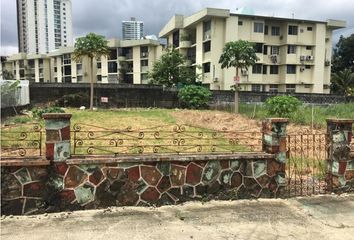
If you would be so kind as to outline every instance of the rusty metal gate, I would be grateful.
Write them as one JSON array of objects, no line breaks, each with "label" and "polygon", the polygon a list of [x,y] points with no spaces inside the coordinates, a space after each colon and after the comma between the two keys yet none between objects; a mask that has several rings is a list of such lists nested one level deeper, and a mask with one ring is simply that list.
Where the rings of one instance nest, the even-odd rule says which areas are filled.
[{"label": "rusty metal gate", "polygon": [[326,180],[327,172],[328,147],[327,134],[318,132],[314,133],[310,131],[304,132],[290,133],[287,137],[287,150],[286,175],[287,186],[286,187],[286,195],[289,197],[314,195],[327,193],[329,188],[328,188]]}]

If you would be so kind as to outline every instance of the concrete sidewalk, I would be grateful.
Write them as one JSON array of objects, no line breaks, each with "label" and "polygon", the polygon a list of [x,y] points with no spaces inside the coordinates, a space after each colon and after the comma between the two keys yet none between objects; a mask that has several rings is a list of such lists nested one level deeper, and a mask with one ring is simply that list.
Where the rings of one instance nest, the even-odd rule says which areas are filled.
[{"label": "concrete sidewalk", "polygon": [[192,202],[181,205],[156,208],[131,207],[111,208],[103,210],[92,210],[69,213],[60,213],[30,216],[1,217],[1,239],[21,240],[40,239],[46,240],[67,239],[103,240],[118,239],[202,239],[287,239],[354,239],[354,195],[345,195],[339,196],[329,195],[327,196],[318,196],[307,198],[298,198],[286,200],[278,199],[271,199],[227,201],[214,201],[206,203]]}]

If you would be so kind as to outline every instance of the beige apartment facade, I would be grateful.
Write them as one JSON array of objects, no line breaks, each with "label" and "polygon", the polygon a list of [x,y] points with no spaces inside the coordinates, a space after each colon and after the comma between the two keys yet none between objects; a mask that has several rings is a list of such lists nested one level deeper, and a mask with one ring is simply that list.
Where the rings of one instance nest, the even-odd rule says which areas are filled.
[{"label": "beige apartment facade", "polygon": [[[113,39],[108,42],[110,50],[109,56],[103,56],[94,60],[93,69],[93,78],[96,83],[116,83],[139,84],[148,84],[148,71],[152,68],[153,64],[162,54],[163,48],[158,41],[149,39],[135,40],[125,40]],[[89,59],[85,56],[79,61],[75,61],[73,58],[74,47],[64,47],[52,52],[44,55],[37,55],[21,53],[8,57],[6,61],[2,62],[2,68],[7,70],[13,73],[15,79],[23,80],[25,79],[34,82],[82,83],[89,82],[92,76]]]},{"label": "beige apartment facade", "polygon": [[159,37],[166,38],[168,46],[174,46],[187,57],[187,64],[192,67],[197,66],[202,66],[195,69],[202,75],[202,84],[210,84],[210,89],[221,90],[228,90],[234,84],[235,68],[222,69],[218,62],[225,43],[242,39],[253,43],[259,60],[254,66],[240,73],[240,86],[243,91],[289,92],[308,93],[329,93],[331,65],[332,43],[332,31],[346,26],[344,21],[329,20],[325,22],[238,14],[233,14],[228,10],[207,8],[190,16],[174,15],[159,33]]}]

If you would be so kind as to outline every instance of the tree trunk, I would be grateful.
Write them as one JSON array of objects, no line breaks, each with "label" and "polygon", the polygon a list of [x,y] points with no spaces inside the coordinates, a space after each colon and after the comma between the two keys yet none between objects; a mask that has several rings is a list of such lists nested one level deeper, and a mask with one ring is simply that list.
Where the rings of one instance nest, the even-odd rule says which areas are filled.
[{"label": "tree trunk", "polygon": [[[239,113],[239,97],[238,86],[239,86],[238,82],[235,82],[235,92],[234,107],[234,113],[237,114]],[[239,70],[237,66],[236,69],[236,79],[237,77],[236,81],[237,80],[239,76],[238,75]]]},{"label": "tree trunk", "polygon": [[90,90],[90,110],[93,110],[93,104],[94,88],[94,83],[93,68],[93,57],[91,57],[91,75]]}]

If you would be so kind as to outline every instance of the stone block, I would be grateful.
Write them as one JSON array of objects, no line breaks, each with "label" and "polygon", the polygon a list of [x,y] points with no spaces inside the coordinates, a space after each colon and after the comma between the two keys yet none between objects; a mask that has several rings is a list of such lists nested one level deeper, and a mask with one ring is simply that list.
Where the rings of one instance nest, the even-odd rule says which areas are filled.
[{"label": "stone block", "polygon": [[25,167],[24,167],[20,169],[14,173],[14,174],[20,182],[20,183],[25,184],[31,181],[32,181],[32,180],[29,173],[27,168]]},{"label": "stone block", "polygon": [[65,128],[60,129],[60,134],[62,142],[64,140],[70,140],[70,126],[66,126],[68,127],[63,127]]},{"label": "stone block", "polygon": [[77,202],[83,206],[94,200],[94,186],[88,183],[85,183],[85,184],[76,188],[75,189],[74,191]]},{"label": "stone block", "polygon": [[140,167],[141,173],[142,178],[146,181],[146,183],[152,186],[156,186],[162,176],[160,172],[157,170],[155,166],[142,166]]},{"label": "stone block", "polygon": [[187,167],[186,179],[186,183],[192,185],[197,185],[201,180],[203,169],[199,166],[193,163],[190,163]]},{"label": "stone block", "polygon": [[186,168],[182,166],[172,164],[171,166],[171,170],[170,177],[172,186],[182,186],[185,184],[186,174]]},{"label": "stone block", "polygon": [[55,142],[53,143],[60,142],[61,140],[59,131],[61,130],[52,130],[46,129],[46,142]]},{"label": "stone block", "polygon": [[253,169],[254,177],[257,178],[267,173],[267,164],[266,160],[258,160],[253,162]]},{"label": "stone block", "polygon": [[219,175],[221,169],[220,162],[218,161],[209,161],[205,167],[204,166],[204,170],[202,178],[203,183],[206,184],[210,183],[216,180]]},{"label": "stone block", "polygon": [[70,126],[70,121],[68,120],[49,119],[48,118],[45,122],[45,128],[48,130],[59,130],[66,127]]},{"label": "stone block", "polygon": [[54,148],[54,161],[64,161],[70,157],[70,142],[57,142],[59,143],[55,143]]}]

